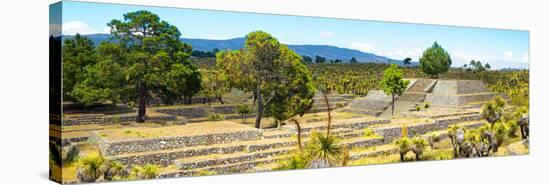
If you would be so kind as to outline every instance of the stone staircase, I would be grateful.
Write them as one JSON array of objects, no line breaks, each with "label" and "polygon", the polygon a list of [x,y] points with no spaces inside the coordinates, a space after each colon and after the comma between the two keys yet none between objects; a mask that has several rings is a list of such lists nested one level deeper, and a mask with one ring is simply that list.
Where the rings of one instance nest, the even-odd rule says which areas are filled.
[{"label": "stone staircase", "polygon": [[[235,134],[234,140],[229,142],[219,142],[220,139],[231,138],[229,133],[212,137],[205,141],[203,137],[198,135],[191,138],[193,144],[183,144],[158,149],[153,146],[159,143],[163,145],[170,145],[170,138],[139,139],[141,146],[129,140],[113,141],[98,141],[103,154],[109,159],[116,160],[127,165],[155,164],[162,167],[161,177],[193,176],[206,172],[214,172],[218,174],[257,171],[261,171],[257,166],[276,165],[278,161],[284,158],[297,149],[296,128],[292,125],[286,125],[280,128],[264,130],[257,133],[250,131],[246,134]],[[342,120],[335,120],[331,126],[331,134],[340,137],[340,145],[347,145],[351,149],[387,145],[397,138],[401,136],[402,125],[393,125],[389,120],[370,118],[353,118]],[[461,124],[471,127],[481,126],[483,122],[479,114],[440,115],[433,118],[431,122],[410,125],[408,129],[411,136],[415,134],[424,134],[431,131],[444,130],[451,124]],[[316,123],[309,123],[302,126],[302,142],[307,143],[313,129],[323,133],[327,128],[326,122],[318,122]],[[359,151],[350,153],[350,159],[355,160],[397,151],[392,147],[373,151]],[[380,136],[370,137],[364,137],[365,128],[371,128]],[[107,148],[116,148],[111,146],[116,146],[123,149],[119,151],[103,152]],[[151,147],[146,149],[140,148],[133,151],[133,147]],[[184,143],[181,138],[176,138],[180,143]],[[154,143],[148,145],[142,143]]]},{"label": "stone staircase", "polygon": [[[423,103],[428,93],[431,93],[437,82],[437,80],[429,79],[419,79],[405,92],[400,96],[396,98],[394,114],[398,114],[412,110],[418,105]],[[391,117],[392,109],[391,103],[390,105],[384,112],[379,115],[385,117]]]},{"label": "stone staircase", "polygon": [[[328,94],[327,97],[330,107],[333,110],[345,107],[346,106],[352,101],[354,97],[352,95],[344,94]],[[326,103],[322,94],[318,93],[314,96],[313,100],[314,102],[311,109],[307,112],[309,113],[326,112],[328,111],[328,110],[326,106]]]}]

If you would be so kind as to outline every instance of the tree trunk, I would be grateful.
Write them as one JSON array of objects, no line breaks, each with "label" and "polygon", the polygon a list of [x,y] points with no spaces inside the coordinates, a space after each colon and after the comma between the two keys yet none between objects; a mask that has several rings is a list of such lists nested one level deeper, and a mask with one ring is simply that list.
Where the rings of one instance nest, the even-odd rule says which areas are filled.
[{"label": "tree trunk", "polygon": [[402,163],[404,160],[404,154],[401,154],[400,152],[400,159]]},{"label": "tree trunk", "polygon": [[224,102],[221,96],[219,97],[218,98],[222,105],[224,104]]},{"label": "tree trunk", "polygon": [[256,119],[255,124],[255,128],[257,128],[259,129],[261,125],[261,121],[263,113],[263,102],[261,94],[261,85],[260,83],[261,81],[258,77],[258,85],[256,94],[256,98],[258,102],[257,105],[258,106],[257,111]]},{"label": "tree trunk", "polygon": [[137,114],[136,122],[145,122],[147,98],[148,93],[147,92],[147,88],[146,83],[142,82],[140,83],[139,92],[139,103],[138,101],[139,106],[138,115]]},{"label": "tree trunk", "polygon": [[253,105],[255,105],[257,100],[257,97],[256,92],[251,93],[253,94]]},{"label": "tree trunk", "polygon": [[522,124],[520,127],[519,125],[519,130],[521,133],[521,139],[525,139],[525,133],[523,132],[523,128],[524,128]]},{"label": "tree trunk", "polygon": [[395,105],[395,96],[396,95],[392,94],[392,115],[391,113],[392,117],[394,115]]},{"label": "tree trunk", "polygon": [[415,153],[415,160],[418,161],[420,160],[419,155],[420,154]]},{"label": "tree trunk", "polygon": [[301,133],[301,127],[299,123],[296,119],[292,118],[294,119],[289,120],[292,121],[295,123],[295,124],[297,128],[297,137],[299,150],[302,151]]}]

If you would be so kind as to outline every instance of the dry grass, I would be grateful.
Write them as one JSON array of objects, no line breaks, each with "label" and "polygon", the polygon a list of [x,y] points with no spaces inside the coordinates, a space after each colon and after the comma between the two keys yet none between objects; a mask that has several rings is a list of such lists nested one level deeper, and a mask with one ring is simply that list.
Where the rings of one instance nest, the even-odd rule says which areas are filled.
[{"label": "dry grass", "polygon": [[231,132],[244,131],[255,130],[245,125],[227,121],[213,121],[211,122],[207,122],[197,123],[185,125],[169,126],[152,128],[150,127],[138,127],[128,128],[114,129],[104,130],[98,131],[98,134],[103,136],[107,139],[111,141],[115,141],[131,139],[156,138],[160,137],[181,136],[188,136],[210,134],[226,133]]}]

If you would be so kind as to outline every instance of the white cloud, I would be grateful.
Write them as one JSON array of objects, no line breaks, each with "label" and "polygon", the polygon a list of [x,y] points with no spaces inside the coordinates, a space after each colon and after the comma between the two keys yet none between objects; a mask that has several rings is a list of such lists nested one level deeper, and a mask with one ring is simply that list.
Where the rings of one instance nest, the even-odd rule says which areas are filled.
[{"label": "white cloud", "polygon": [[514,55],[513,51],[508,51],[503,54],[504,55],[503,59],[509,61],[507,60],[512,60],[514,59]]},{"label": "white cloud", "polygon": [[103,33],[105,33],[110,34],[111,31],[111,27],[107,26],[109,27],[105,27],[103,31]]},{"label": "white cloud", "polygon": [[321,31],[320,36],[324,38],[331,38],[335,36],[336,35],[332,32],[328,31]]},{"label": "white cloud", "polygon": [[359,50],[365,52],[373,52],[375,50],[375,46],[373,44],[367,43],[356,42],[352,42],[351,44],[350,42],[350,48]]},{"label": "white cloud", "polygon": [[92,28],[86,24],[82,22],[78,21],[71,21],[63,23],[62,27],[62,31],[63,35],[75,35],[76,33],[83,34],[89,34],[98,33],[98,31]]},{"label": "white cloud", "polygon": [[474,55],[470,54],[460,51],[452,51],[448,53],[450,54],[453,61],[453,66],[461,66],[464,64],[469,64],[470,61],[473,60],[479,61],[483,63],[488,63],[494,68],[492,69],[497,69],[509,67],[515,67],[524,68],[528,66],[524,65],[529,62],[529,57],[527,53],[524,53],[521,57],[516,55],[515,55],[513,51],[509,51],[505,52],[501,55]]}]

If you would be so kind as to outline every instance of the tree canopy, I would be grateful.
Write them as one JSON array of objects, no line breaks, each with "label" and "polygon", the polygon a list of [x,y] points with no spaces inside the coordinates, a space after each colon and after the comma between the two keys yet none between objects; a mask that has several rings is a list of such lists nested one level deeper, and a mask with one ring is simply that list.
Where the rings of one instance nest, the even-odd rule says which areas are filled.
[{"label": "tree canopy", "polygon": [[424,51],[422,56],[420,59],[420,67],[424,73],[433,77],[437,77],[440,74],[444,73],[448,71],[452,63],[450,56],[437,42],[433,42],[435,43],[429,48]]},{"label": "tree canopy", "polygon": [[120,101],[131,104],[138,104],[139,109],[136,121],[144,122],[147,103],[150,98],[160,99],[165,103],[171,103],[182,98],[182,96],[192,96],[200,90],[201,79],[200,74],[195,66],[189,62],[191,47],[183,43],[179,39],[181,35],[177,28],[160,19],[157,15],[147,11],[137,11],[124,14],[124,20],[113,20],[107,24],[111,29],[111,42],[104,42],[94,48],[93,43],[89,40],[78,35],[73,39],[66,40],[64,47],[64,73],[65,92],[69,92],[76,101],[86,104],[99,103],[109,101],[113,103]]},{"label": "tree canopy", "polygon": [[[257,101],[257,115],[255,125],[256,129],[260,127],[262,117],[264,112],[280,120],[285,120],[295,115],[302,114],[310,107],[315,89],[312,83],[311,74],[302,61],[301,57],[268,33],[261,31],[255,31],[247,34],[244,48],[240,50],[230,51],[222,51],[217,54],[216,60],[217,65],[227,76],[231,87],[239,88],[246,91],[253,92]],[[263,110],[265,106],[268,110]]]},{"label": "tree canopy", "polygon": [[381,82],[381,86],[385,93],[391,95],[392,95],[392,114],[393,116],[394,108],[395,96],[401,95],[406,89],[409,82],[408,80],[403,80],[403,74],[396,64],[391,64],[390,67],[385,70],[384,71],[383,77]]}]

